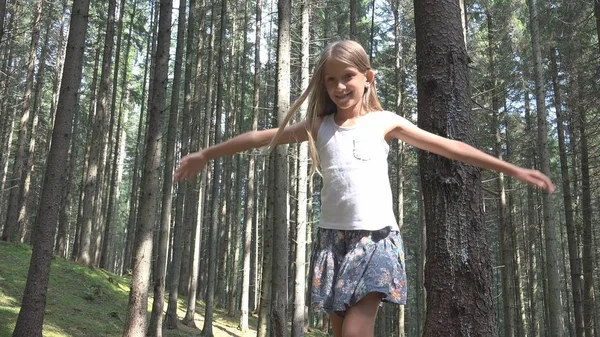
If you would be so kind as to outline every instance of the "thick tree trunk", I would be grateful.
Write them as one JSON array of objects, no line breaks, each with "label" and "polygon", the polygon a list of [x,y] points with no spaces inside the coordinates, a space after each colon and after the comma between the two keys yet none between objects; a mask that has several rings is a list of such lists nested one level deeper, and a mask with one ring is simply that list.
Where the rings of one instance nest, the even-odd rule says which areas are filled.
[{"label": "thick tree trunk", "polygon": [[71,134],[72,118],[76,110],[83,65],[83,56],[88,15],[89,2],[85,0],[79,1],[75,0],[73,4],[66,58],[70,66],[64,69],[56,119],[54,126],[52,146],[48,157],[39,210],[34,227],[35,232],[32,256],[22,304],[13,334],[14,337],[20,337],[41,336],[44,316],[44,310],[52,256],[52,249],[58,216],[61,194],[64,183],[66,172],[63,167],[68,158],[68,151]]},{"label": "thick tree trunk", "polygon": [[[562,314],[563,310],[561,302],[561,291],[560,282],[556,227],[552,214],[552,199],[549,193],[542,192],[543,214],[545,227],[546,247],[546,266],[548,286],[548,300],[547,305],[549,312],[548,323],[549,331],[552,337],[562,337],[564,334],[564,328],[562,322]],[[547,114],[545,104],[545,94],[543,76],[543,69],[541,53],[536,0],[528,0],[529,10],[530,15],[529,20],[531,29],[533,56],[534,63],[535,89],[538,127],[537,132],[538,139],[537,145],[538,149],[540,166],[540,171],[550,177],[550,166],[548,149]]]},{"label": "thick tree trunk", "polygon": [[[425,152],[419,151],[419,161],[425,203],[427,227],[427,259],[425,283],[427,290],[427,315],[424,336],[494,336],[498,335],[493,302],[492,273],[482,209],[482,201],[479,169]],[[449,0],[439,1],[415,1],[415,14],[417,58],[417,75],[419,126],[428,131],[473,144],[470,114],[470,90],[466,51],[461,20],[462,12],[455,2]]]},{"label": "thick tree trunk", "polygon": [[166,97],[172,9],[172,2],[168,0],[160,3],[160,15],[153,88],[151,95],[152,99],[148,115],[148,127],[146,139],[145,159],[140,200],[133,263],[132,286],[130,291],[128,313],[123,336],[144,336],[147,331],[147,322],[146,318],[152,253],[153,231],[157,215],[158,185],[160,177],[162,133],[163,123],[163,115],[166,105]]}]

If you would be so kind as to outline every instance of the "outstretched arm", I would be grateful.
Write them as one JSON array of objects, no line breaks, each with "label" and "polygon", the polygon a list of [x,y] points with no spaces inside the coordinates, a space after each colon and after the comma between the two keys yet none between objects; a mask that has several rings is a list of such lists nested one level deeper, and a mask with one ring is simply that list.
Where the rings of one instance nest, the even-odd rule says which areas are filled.
[{"label": "outstretched arm", "polygon": [[[246,132],[228,140],[193,153],[188,154],[181,159],[178,167],[174,174],[174,180],[186,180],[193,177],[202,170],[209,160],[268,145],[271,140],[278,130],[277,128],[263,130]],[[288,126],[284,129],[277,141],[277,145],[284,144],[302,142],[308,139],[306,126],[306,122],[304,121]]]},{"label": "outstretched arm", "polygon": [[504,173],[513,177],[523,182],[531,184],[546,190],[551,193],[554,191],[555,187],[549,178],[537,170],[525,169],[501,160],[485,153],[465,143],[458,141],[445,138],[426,131],[419,128],[404,118],[393,114],[389,115],[393,115],[386,131],[386,139],[396,138],[421,149],[441,155],[445,157],[472,165]]}]

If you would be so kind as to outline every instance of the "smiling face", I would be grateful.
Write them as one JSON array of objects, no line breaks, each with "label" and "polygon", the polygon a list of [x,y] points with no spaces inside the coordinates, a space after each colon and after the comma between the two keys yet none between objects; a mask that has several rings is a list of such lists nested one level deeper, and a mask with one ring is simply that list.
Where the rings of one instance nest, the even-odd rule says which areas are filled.
[{"label": "smiling face", "polygon": [[360,114],[363,106],[363,97],[366,91],[373,79],[371,70],[361,71],[357,68],[332,58],[325,62],[324,69],[324,76],[323,78],[325,87],[330,98],[337,107],[337,111],[343,113],[351,113],[355,116]]}]

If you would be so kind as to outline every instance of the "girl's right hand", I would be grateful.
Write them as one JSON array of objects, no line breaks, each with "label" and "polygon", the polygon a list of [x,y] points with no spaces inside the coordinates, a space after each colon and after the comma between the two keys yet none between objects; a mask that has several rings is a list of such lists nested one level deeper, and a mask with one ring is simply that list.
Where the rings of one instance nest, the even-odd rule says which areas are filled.
[{"label": "girl's right hand", "polygon": [[178,181],[182,180],[186,180],[192,178],[200,172],[204,167],[207,163],[208,160],[202,150],[187,155],[182,158],[179,162],[179,166],[174,173],[173,178]]}]

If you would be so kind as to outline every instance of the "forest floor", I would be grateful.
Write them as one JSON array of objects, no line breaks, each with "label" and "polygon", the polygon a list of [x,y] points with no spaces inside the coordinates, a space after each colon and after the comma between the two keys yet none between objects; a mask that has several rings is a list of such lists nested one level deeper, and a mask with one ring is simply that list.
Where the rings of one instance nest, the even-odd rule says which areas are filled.
[{"label": "forest floor", "polygon": [[[60,337],[67,336],[86,337],[121,336],[127,312],[129,285],[129,278],[111,274],[99,268],[93,269],[56,256],[53,260],[47,296],[43,333],[44,337]],[[0,242],[0,337],[11,337],[18,314],[26,281],[31,253],[30,247],[25,245]],[[213,333],[215,337],[236,337],[256,336],[256,316],[249,317],[251,330],[243,334],[238,329],[238,317],[229,317],[223,310],[215,309],[213,320]],[[164,337],[189,336],[199,336],[204,322],[204,302],[197,302],[195,319],[197,328],[192,328],[179,324],[179,330],[163,330]],[[185,302],[180,299],[178,317],[184,317],[186,307]],[[318,330],[304,336],[327,336]],[[149,300],[149,313],[153,302]]]}]

